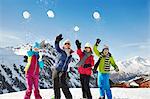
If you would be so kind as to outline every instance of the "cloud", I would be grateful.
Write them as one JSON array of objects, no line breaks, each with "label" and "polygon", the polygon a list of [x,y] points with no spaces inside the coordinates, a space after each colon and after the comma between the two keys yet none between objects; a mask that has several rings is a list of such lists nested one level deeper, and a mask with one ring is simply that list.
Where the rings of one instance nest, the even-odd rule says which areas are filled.
[{"label": "cloud", "polygon": [[12,35],[7,33],[2,33],[4,34],[0,33],[0,47],[3,47],[15,45],[21,42],[23,40],[17,36]]},{"label": "cloud", "polygon": [[136,43],[130,43],[122,45],[121,47],[134,47],[142,49],[145,48],[143,49],[148,48],[150,48],[150,42],[148,41],[144,42],[140,42]]}]

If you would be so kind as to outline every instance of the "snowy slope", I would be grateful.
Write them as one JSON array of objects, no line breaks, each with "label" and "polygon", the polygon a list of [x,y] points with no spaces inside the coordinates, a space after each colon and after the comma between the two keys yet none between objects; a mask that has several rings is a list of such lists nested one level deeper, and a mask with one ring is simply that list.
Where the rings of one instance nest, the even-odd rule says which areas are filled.
[{"label": "snowy slope", "polygon": [[[150,98],[150,89],[140,88],[133,88],[135,89],[127,88],[112,88],[113,99],[148,99],[149,96]],[[23,99],[23,97],[25,93],[24,91],[20,91],[22,92],[9,93],[0,95],[0,99],[10,99],[11,96],[11,99]],[[43,89],[41,90],[40,91],[41,95],[43,98],[44,99],[50,99],[51,96],[52,98],[53,94],[53,90],[51,89]],[[73,99],[80,99],[82,96],[82,92],[80,88],[74,88],[70,89],[73,96]],[[99,92],[97,91],[100,91],[96,88],[92,88],[91,90],[93,98],[94,99],[98,99],[99,95]],[[32,93],[31,99],[34,99],[34,95]],[[65,99],[64,95],[62,93],[62,98],[60,99]]]}]

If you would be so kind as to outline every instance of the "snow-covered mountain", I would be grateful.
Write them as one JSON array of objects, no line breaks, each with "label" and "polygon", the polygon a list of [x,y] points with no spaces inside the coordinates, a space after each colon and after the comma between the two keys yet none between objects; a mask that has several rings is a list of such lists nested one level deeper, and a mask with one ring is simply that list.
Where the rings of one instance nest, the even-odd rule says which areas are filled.
[{"label": "snow-covered mountain", "polygon": [[[29,44],[19,46],[15,47],[0,48],[0,91],[1,95],[3,93],[18,91],[21,91],[26,89],[26,85],[24,71],[25,63],[23,63],[23,55],[26,55],[26,51],[29,50],[31,45]],[[133,79],[138,76],[145,75],[149,75],[150,73],[150,59],[147,59],[139,57],[133,57],[135,58],[128,59],[124,61],[118,61],[117,64],[119,67],[120,71],[119,73],[113,72],[111,72],[111,79],[113,82],[126,81]],[[41,71],[40,75],[40,79],[39,84],[40,88],[46,88],[44,89],[51,88],[52,88],[53,85],[51,77],[52,73],[51,68],[53,66],[57,63],[59,55],[50,43],[46,43],[44,48],[42,49],[41,50],[41,54],[43,55],[43,59],[45,63],[45,67],[44,68],[45,72],[44,75]],[[76,64],[78,61],[78,60],[75,56],[69,66],[68,73],[69,77],[68,78],[68,85],[71,87],[80,87],[79,75],[77,69]],[[97,86],[96,81],[96,74],[94,74],[93,76],[92,74],[90,85],[91,87],[95,87]]]},{"label": "snow-covered mountain", "polygon": [[111,79],[113,82],[126,81],[127,81],[136,77],[142,76],[145,75],[150,76],[150,59],[139,57],[141,56],[135,56],[135,57],[128,59],[124,61],[118,61],[117,64],[120,70],[118,73],[114,72],[114,70],[111,74],[113,75],[111,75]]}]

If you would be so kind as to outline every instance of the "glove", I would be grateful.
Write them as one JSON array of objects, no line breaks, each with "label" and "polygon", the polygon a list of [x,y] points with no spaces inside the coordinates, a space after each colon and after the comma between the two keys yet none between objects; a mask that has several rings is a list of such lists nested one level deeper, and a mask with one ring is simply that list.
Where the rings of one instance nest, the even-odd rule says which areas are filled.
[{"label": "glove", "polygon": [[59,34],[56,38],[56,42],[59,42],[63,39],[62,34]]},{"label": "glove", "polygon": [[75,42],[78,49],[82,48],[81,47],[81,42],[78,41],[80,40],[76,40]]},{"label": "glove", "polygon": [[99,38],[97,39],[96,40],[96,46],[98,46],[101,41]]},{"label": "glove", "polygon": [[114,70],[117,72],[119,72],[119,69],[117,68]]},{"label": "glove", "polygon": [[93,73],[93,74],[98,73],[98,71],[94,69],[92,69]]},{"label": "glove", "polygon": [[28,56],[25,55],[24,58],[24,62],[26,62],[27,64],[28,60]]},{"label": "glove", "polygon": [[91,67],[91,64],[84,64],[83,68],[86,68]]}]

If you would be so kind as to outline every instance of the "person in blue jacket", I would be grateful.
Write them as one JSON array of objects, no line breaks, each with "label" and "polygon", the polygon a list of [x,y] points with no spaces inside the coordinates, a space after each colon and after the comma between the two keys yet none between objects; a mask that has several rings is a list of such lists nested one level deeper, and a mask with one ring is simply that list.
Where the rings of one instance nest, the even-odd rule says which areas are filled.
[{"label": "person in blue jacket", "polygon": [[63,39],[62,34],[61,34],[57,36],[55,42],[55,48],[60,55],[58,63],[55,67],[52,74],[52,78],[54,82],[54,99],[59,99],[61,98],[60,89],[61,87],[66,99],[72,99],[72,95],[70,91],[69,92],[69,87],[67,86],[66,79],[68,66],[71,61],[72,57],[72,55],[71,55],[73,52],[71,48],[70,49],[71,45],[71,44],[69,40],[64,41],[63,46],[63,48],[60,48],[59,44],[62,39]]}]

